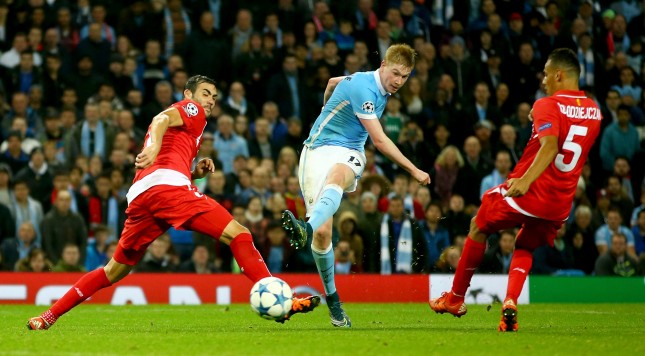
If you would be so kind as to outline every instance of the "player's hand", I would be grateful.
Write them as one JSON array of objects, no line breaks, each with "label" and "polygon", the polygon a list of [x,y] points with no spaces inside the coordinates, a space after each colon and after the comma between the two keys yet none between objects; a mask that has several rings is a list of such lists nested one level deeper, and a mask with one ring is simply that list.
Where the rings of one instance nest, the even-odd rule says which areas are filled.
[{"label": "player's hand", "polygon": [[529,190],[530,184],[520,178],[510,178],[506,184],[508,188],[507,192],[505,193],[505,197],[515,197],[524,195]]},{"label": "player's hand", "polygon": [[529,113],[528,118],[530,122],[533,122],[533,109],[531,109]]},{"label": "player's hand", "polygon": [[416,170],[412,175],[415,180],[421,185],[426,185],[430,183],[430,177],[428,173],[423,171],[419,169],[416,169]]},{"label": "player's hand", "polygon": [[204,177],[208,172],[213,173],[215,170],[215,166],[213,160],[209,158],[204,158],[199,161],[195,167],[194,171],[192,173],[193,178],[196,179],[200,179]]},{"label": "player's hand", "polygon": [[135,169],[145,169],[153,164],[158,154],[160,149],[160,145],[152,144],[147,146],[136,156],[135,161]]}]

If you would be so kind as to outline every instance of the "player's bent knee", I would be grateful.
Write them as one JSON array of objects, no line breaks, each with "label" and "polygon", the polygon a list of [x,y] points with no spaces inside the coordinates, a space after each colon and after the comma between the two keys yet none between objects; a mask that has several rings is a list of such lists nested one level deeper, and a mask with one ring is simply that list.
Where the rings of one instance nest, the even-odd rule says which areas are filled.
[{"label": "player's bent knee", "polygon": [[133,266],[128,265],[120,263],[113,259],[112,258],[104,268],[106,276],[111,283],[115,283],[119,281],[129,274],[133,267]]},{"label": "player's bent knee", "polygon": [[480,242],[485,242],[486,240],[487,235],[485,233],[481,232],[477,224],[476,220],[476,216],[471,219],[471,221],[469,235],[469,236],[472,240],[482,243]]},{"label": "player's bent knee", "polygon": [[228,245],[235,238],[241,234],[250,234],[250,231],[245,227],[240,224],[236,221],[232,220],[226,227],[222,233],[221,238],[220,236],[220,241]]}]

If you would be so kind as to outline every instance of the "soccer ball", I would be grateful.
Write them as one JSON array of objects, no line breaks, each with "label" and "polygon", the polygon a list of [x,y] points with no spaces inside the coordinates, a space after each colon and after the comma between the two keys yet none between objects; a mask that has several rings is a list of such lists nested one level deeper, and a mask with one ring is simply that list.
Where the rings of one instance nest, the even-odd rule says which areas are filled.
[{"label": "soccer ball", "polygon": [[257,282],[252,288],[250,294],[250,300],[251,308],[260,316],[269,320],[277,320],[281,319],[287,315],[291,309],[293,293],[289,285],[281,279],[274,277],[266,277]]}]

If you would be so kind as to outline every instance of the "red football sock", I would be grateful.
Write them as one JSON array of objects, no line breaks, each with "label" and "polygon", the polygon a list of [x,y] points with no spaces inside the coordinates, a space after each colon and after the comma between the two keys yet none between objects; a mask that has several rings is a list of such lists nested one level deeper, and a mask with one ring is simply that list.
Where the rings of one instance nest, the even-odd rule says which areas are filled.
[{"label": "red football sock", "polygon": [[513,254],[509,270],[509,276],[506,299],[511,298],[516,303],[521,293],[527,276],[532,266],[532,261],[533,257],[532,253],[527,250],[516,248]]},{"label": "red football sock", "polygon": [[[55,318],[53,321],[79,304],[91,296],[99,290],[112,285],[113,284],[109,281],[103,268],[99,268],[82,276],[66,294],[53,305],[49,310],[50,314],[46,312],[43,315],[47,314],[47,317],[51,318],[51,313]],[[51,325],[53,323],[46,319]]]},{"label": "red football sock", "polygon": [[230,247],[234,257],[240,267],[242,273],[254,283],[265,277],[270,277],[271,275],[262,257],[254,245],[251,235],[248,233],[242,233],[235,237],[230,244]]},{"label": "red football sock", "polygon": [[451,298],[457,298],[452,300],[463,301],[466,292],[476,268],[480,265],[483,259],[487,243],[474,241],[469,237],[467,237],[462,254],[460,258],[454,277]]}]

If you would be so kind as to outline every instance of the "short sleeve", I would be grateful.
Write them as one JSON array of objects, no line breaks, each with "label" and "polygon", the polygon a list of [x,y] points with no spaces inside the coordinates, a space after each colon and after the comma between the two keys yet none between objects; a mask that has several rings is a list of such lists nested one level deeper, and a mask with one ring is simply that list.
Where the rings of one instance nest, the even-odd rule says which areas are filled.
[{"label": "short sleeve", "polygon": [[[177,103],[173,104],[173,107],[177,108],[178,112],[179,112],[185,127],[187,131],[193,133],[196,129],[201,132],[203,128],[205,118],[205,114],[204,110],[201,106],[194,102],[189,100],[184,100]],[[201,133],[197,133],[197,137],[198,135]]]},{"label": "short sleeve", "polygon": [[371,89],[366,87],[369,83],[357,80],[357,82],[347,86],[348,93],[354,114],[360,119],[378,119],[377,110],[378,99],[375,93]]},{"label": "short sleeve", "polygon": [[535,102],[533,106],[533,124],[535,131],[539,138],[546,136],[559,136],[560,124],[560,116],[557,102],[553,100],[548,100],[542,99]]}]

